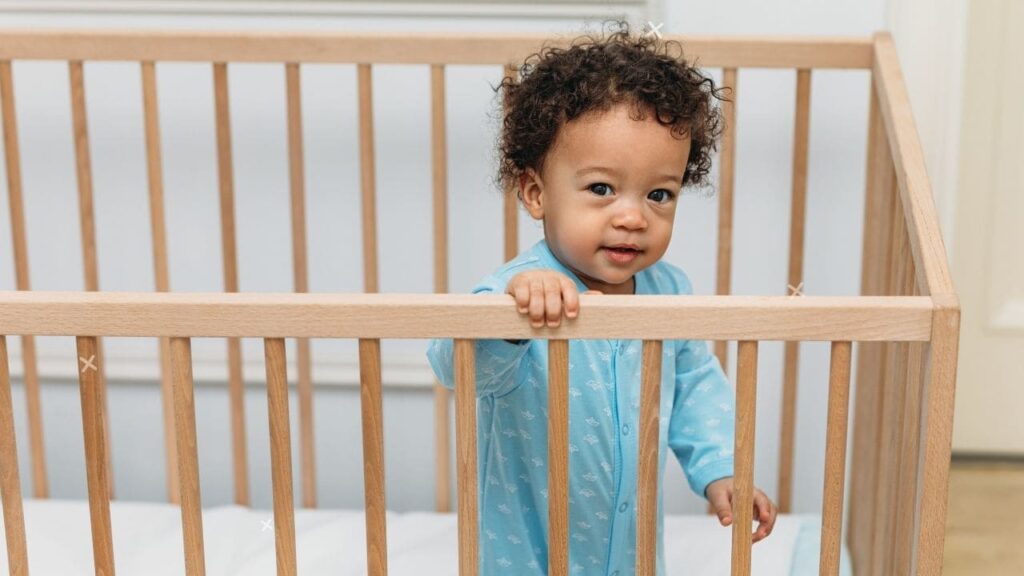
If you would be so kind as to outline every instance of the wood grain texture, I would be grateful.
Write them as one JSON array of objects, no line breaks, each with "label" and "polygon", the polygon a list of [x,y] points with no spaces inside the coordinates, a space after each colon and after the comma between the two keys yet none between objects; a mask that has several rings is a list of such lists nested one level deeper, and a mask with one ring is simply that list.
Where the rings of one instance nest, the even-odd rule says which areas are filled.
[{"label": "wood grain texture", "polygon": [[826,449],[822,512],[822,519],[819,572],[821,576],[838,576],[840,563],[842,522],[846,469],[846,456],[851,358],[851,342],[833,342],[831,346],[827,425],[826,426]]},{"label": "wood grain texture", "polygon": [[109,468],[105,394],[99,378],[102,363],[99,355],[97,338],[93,336],[77,336],[76,341],[83,428],[88,495],[94,566],[97,574],[114,576],[114,558],[110,511],[110,495]]},{"label": "wood grain texture", "polygon": [[[728,97],[722,104],[722,113],[725,126],[721,138],[721,150],[719,160],[719,177],[718,192],[719,202],[718,213],[716,283],[716,295],[731,294],[733,228],[735,184],[736,108],[738,96],[738,72],[736,68],[726,68],[723,72],[722,88],[728,90]],[[724,371],[728,372],[728,341],[718,340],[715,344],[715,353]]]},{"label": "wood grain texture", "polygon": [[478,473],[476,407],[475,356],[474,341],[469,339],[455,339],[454,346],[456,413],[456,433],[458,516],[458,536],[459,576],[475,576],[479,572],[478,525],[479,520],[478,503]]},{"label": "wood grain texture", "polygon": [[[18,290],[30,290],[27,241],[21,171],[21,163],[12,67],[10,61],[2,60],[0,64],[0,114],[2,118],[5,162],[13,254],[15,269],[15,285]],[[28,429],[33,486],[33,493],[36,498],[47,498],[49,494],[44,442],[35,341],[32,336],[21,336],[23,375],[27,407]]]},{"label": "wood grain texture", "polygon": [[176,433],[176,445],[180,460],[178,470],[186,575],[191,576],[203,576],[205,572],[205,563],[202,516],[202,506],[199,471],[192,368],[191,341],[187,338],[171,338],[170,342],[174,404],[174,418]]},{"label": "wood grain texture", "polygon": [[380,344],[379,339],[359,339],[359,353],[363,455],[365,512],[367,557],[367,575],[372,576],[387,576],[387,555],[384,442]]},{"label": "wood grain texture", "polygon": [[731,572],[732,576],[749,576],[751,571],[753,504],[753,489],[757,370],[758,360],[758,341],[740,341],[738,345],[736,401],[736,412],[734,490],[732,497],[732,555]]},{"label": "wood grain texture", "polygon": [[273,518],[277,572],[278,576],[295,576],[297,572],[294,515],[294,501],[289,413],[289,397],[286,366],[285,342],[283,338],[264,338],[267,387],[268,411],[270,433]]},{"label": "wood grain texture", "polygon": [[[810,121],[811,70],[799,69],[796,75],[796,99],[792,177],[792,186],[787,287],[787,293],[799,298],[803,285],[804,251],[806,220],[807,185]],[[790,513],[792,508],[792,482],[794,470],[796,413],[799,360],[799,341],[788,341],[784,347],[783,390],[781,425],[779,476],[779,513]]]},{"label": "wood grain texture", "polygon": [[659,458],[660,408],[663,349],[662,340],[645,340],[643,344],[640,400],[639,433],[637,514],[636,571],[637,576],[655,576],[657,568],[657,517]]},{"label": "wood grain texture", "polygon": [[0,335],[0,503],[2,501],[8,571],[10,576],[28,576],[28,562],[24,515],[20,479],[12,399],[6,336]]},{"label": "wood grain texture", "polygon": [[[212,66],[213,74],[218,176],[218,188],[224,288],[225,292],[239,292],[237,261],[236,231],[234,209],[234,181],[228,69],[225,63],[215,61]],[[227,345],[231,427],[232,433],[232,466],[234,478],[234,496],[236,504],[246,506],[250,503],[245,429],[244,388],[242,365],[241,342],[236,338],[228,338]]]},{"label": "wood grain texture", "polygon": [[[378,32],[368,33],[307,31],[295,32],[247,31],[93,31],[78,29],[9,29],[0,29],[0,59],[42,59],[206,61],[243,62],[371,62],[383,64],[493,64],[522,61],[546,41],[554,46],[567,46],[569,38],[555,38],[542,34],[479,32]],[[700,65],[707,67],[831,68],[871,68],[871,39],[864,37],[808,36],[729,36],[664,34],[664,40],[677,40],[685,46],[687,59],[699,59]]]},{"label": "wood grain texture", "polygon": [[357,67],[358,87],[361,205],[363,252],[364,292],[375,293],[379,291],[376,203],[376,188],[372,80],[372,69],[369,63],[359,63]]},{"label": "wood grain texture", "polygon": [[931,299],[926,297],[813,297],[793,298],[781,296],[650,296],[580,295],[580,301],[589,313],[557,328],[534,328],[517,312],[511,295],[434,294],[391,294],[197,293],[0,291],[0,323],[14,333],[60,335],[86,332],[107,336],[398,338],[429,338],[450,337],[523,339],[561,337],[567,339],[719,339],[905,341],[926,341],[931,329]]},{"label": "wood grain texture", "polygon": [[[431,68],[431,114],[432,192],[434,288],[435,293],[448,293],[448,201],[446,122],[445,67],[435,63]],[[451,512],[450,496],[451,488],[450,470],[451,459],[449,426],[450,418],[450,395],[448,390],[435,379],[434,390],[434,433],[436,460],[435,471],[435,511],[440,512]]]},{"label": "wood grain texture", "polygon": [[569,574],[569,369],[569,345],[567,340],[548,340],[548,347],[548,517],[548,536],[549,540],[548,561],[548,575],[553,576],[565,576]]}]

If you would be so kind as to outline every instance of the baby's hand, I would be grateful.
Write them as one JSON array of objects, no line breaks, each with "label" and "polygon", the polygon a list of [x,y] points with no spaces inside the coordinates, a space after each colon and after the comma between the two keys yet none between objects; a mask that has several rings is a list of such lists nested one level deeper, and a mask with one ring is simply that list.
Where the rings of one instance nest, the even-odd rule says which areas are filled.
[{"label": "baby's hand", "polygon": [[[567,318],[575,318],[579,310],[578,292],[574,282],[564,274],[551,270],[530,270],[516,275],[508,282],[506,293],[513,295],[520,313],[529,315],[533,328],[542,328],[546,320],[549,327],[559,326],[563,309]],[[600,291],[588,290],[584,294],[600,294]]]},{"label": "baby's hand", "polygon": [[[729,526],[732,522],[732,498],[734,491],[733,477],[726,477],[711,482],[705,490],[706,496],[719,517],[720,523],[724,526]],[[760,541],[771,533],[777,518],[777,508],[762,490],[755,488],[753,499],[754,513],[752,517],[758,521],[758,527],[753,536],[753,543]]]}]

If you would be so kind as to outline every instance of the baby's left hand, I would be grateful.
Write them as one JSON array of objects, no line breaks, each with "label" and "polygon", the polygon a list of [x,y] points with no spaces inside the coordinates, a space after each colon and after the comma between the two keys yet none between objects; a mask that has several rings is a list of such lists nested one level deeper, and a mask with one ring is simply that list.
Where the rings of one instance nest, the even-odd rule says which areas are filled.
[{"label": "baby's left hand", "polygon": [[[714,481],[709,484],[705,491],[707,498],[716,512],[722,525],[729,526],[732,522],[732,498],[734,491],[733,477],[726,477]],[[753,518],[759,521],[758,527],[753,536],[753,543],[760,541],[771,533],[777,517],[777,508],[762,490],[754,488],[753,503],[754,509]]]}]

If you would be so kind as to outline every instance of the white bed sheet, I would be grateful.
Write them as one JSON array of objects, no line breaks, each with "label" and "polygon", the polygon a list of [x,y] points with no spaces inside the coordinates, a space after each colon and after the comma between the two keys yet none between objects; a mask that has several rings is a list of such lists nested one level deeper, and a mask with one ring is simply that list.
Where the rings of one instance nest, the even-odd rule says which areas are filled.
[{"label": "white bed sheet", "polygon": [[[180,576],[184,569],[180,508],[162,503],[115,501],[110,505],[117,574],[124,576]],[[83,500],[25,499],[24,506],[30,573],[34,576],[76,576],[93,574],[88,502]],[[203,521],[206,573],[212,576],[272,576],[276,573],[272,511],[231,505],[203,509]],[[298,572],[302,576],[365,576],[365,523],[362,511],[297,509],[295,517]],[[427,512],[387,512],[389,575],[457,575],[457,516]],[[729,574],[731,529],[721,527],[713,516],[701,515],[667,515],[665,519],[665,552],[669,575],[720,576]],[[752,547],[753,576],[804,576],[793,571],[798,566],[817,567],[817,515],[780,515],[772,535]],[[0,567],[7,568],[6,546],[0,546]]]}]

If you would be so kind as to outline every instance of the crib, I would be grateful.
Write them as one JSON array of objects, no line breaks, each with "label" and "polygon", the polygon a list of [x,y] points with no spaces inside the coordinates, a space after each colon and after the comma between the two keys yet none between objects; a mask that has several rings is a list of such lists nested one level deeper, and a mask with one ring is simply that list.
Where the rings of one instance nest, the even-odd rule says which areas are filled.
[{"label": "crib", "polygon": [[[507,297],[447,294],[449,266],[444,71],[449,64],[501,65],[508,75],[547,38],[533,35],[5,30],[0,33],[0,96],[17,291],[0,292],[0,480],[9,574],[28,575],[34,546],[51,546],[29,536],[33,516],[51,531],[71,509],[46,507],[49,496],[34,336],[76,336],[89,499],[75,509],[90,519],[92,567],[97,575],[116,573],[111,514],[127,514],[130,504],[114,501],[102,337],[151,337],[159,341],[169,504],[132,509],[145,522],[180,519],[176,551],[187,575],[212,573],[211,517],[200,505],[191,339],[214,337],[227,339],[235,500],[240,513],[249,503],[242,395],[241,338],[263,339],[271,444],[274,560],[277,574],[296,574],[303,565],[296,533],[297,517],[318,507],[314,468],[310,339],[357,339],[359,353],[365,511],[345,517],[362,541],[366,575],[395,571],[395,519],[385,503],[380,341],[393,338],[456,338],[455,455],[449,453],[450,393],[435,383],[436,515],[428,531],[452,533],[449,573],[476,574],[478,569],[476,410],[473,341],[482,338],[549,340],[549,575],[568,575],[568,349],[570,339],[622,338],[643,340],[643,352],[636,574],[655,574],[658,409],[661,347],[665,339],[711,340],[724,366],[730,341],[737,341],[735,517],[722,574],[763,574],[750,540],[759,341],[786,342],[778,503],[783,516],[791,510],[798,353],[801,341],[830,342],[824,496],[818,537],[819,574],[840,574],[841,551],[848,548],[854,574],[939,575],[942,567],[959,325],[959,303],[951,281],[921,149],[892,39],[887,33],[855,38],[678,37],[704,68],[722,68],[724,84],[735,89],[740,68],[785,68],[797,70],[788,282],[793,293],[779,296],[731,296],[736,101],[723,104],[727,126],[719,157],[717,288],[714,296],[583,296],[580,320],[554,329],[531,329]],[[816,69],[867,69],[871,76],[861,290],[859,296],[800,296],[803,273],[811,74]],[[434,294],[379,294],[371,80],[374,64],[416,64],[430,66]],[[92,180],[83,73],[83,61],[130,61],[140,65],[156,293],[98,291]],[[155,67],[167,61],[210,62],[214,79],[224,279],[223,293],[171,293],[169,287]],[[358,75],[364,294],[308,293],[300,74],[308,63],[355,63]],[[294,293],[239,292],[227,67],[238,62],[281,62],[286,73]],[[85,284],[81,292],[34,291],[30,287],[12,60],[66,60],[69,71]],[[32,498],[27,498],[20,482],[7,337],[20,336],[29,436]],[[285,338],[297,340],[301,509],[295,510]],[[510,194],[504,205],[504,257],[514,258],[518,244],[515,199]],[[449,462],[456,460],[457,515],[451,514]],[[850,487],[845,485],[849,420],[853,419]],[[408,559],[407,566],[425,571],[432,559]],[[851,394],[853,343],[857,343],[855,392]],[[843,501],[851,499],[843,540]],[[153,566],[166,559],[151,551]]]}]

